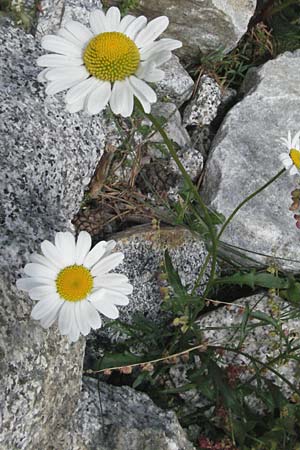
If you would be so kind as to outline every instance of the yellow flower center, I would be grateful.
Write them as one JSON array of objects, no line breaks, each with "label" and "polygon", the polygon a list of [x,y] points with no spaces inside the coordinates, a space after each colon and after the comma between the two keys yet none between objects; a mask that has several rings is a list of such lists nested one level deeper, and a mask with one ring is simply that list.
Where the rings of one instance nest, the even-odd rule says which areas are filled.
[{"label": "yellow flower center", "polygon": [[123,80],[127,77],[135,73],[138,67],[140,59],[140,56],[138,48],[132,40],[122,33],[118,32],[104,32],[94,37],[88,44],[84,52],[83,58],[85,66],[90,74],[99,79],[112,82],[118,80]]},{"label": "yellow flower center", "polygon": [[289,155],[297,169],[300,169],[300,151],[296,149],[291,149]]},{"label": "yellow flower center", "polygon": [[93,287],[93,277],[88,269],[80,265],[73,265],[67,267],[60,271],[56,279],[56,285],[57,291],[61,298],[65,300],[75,302],[84,299],[91,291]]}]

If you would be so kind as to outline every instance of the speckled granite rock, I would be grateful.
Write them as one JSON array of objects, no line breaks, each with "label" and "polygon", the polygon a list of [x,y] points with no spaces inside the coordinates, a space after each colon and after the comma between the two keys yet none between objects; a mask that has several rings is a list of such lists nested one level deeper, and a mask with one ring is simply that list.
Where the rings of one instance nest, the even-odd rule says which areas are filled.
[{"label": "speckled granite rock", "polygon": [[0,57],[1,73],[0,88],[1,180],[0,184],[1,198],[1,247],[0,270],[1,274],[0,311],[1,322],[0,341],[1,384],[0,399],[0,450],[17,449],[69,450],[67,428],[79,395],[84,347],[84,339],[70,346],[66,338],[59,335],[54,327],[46,331],[29,318],[33,302],[15,289],[15,282],[30,252],[38,250],[40,241],[46,238],[52,238],[55,230],[63,230],[70,227],[70,221],[82,198],[84,185],[88,182],[105,144],[107,134],[113,130],[98,117],[93,119],[80,115],[70,115],[66,113],[59,98],[45,98],[44,87],[36,82],[38,70],[35,61],[41,52],[33,37],[7,24],[0,29]]},{"label": "speckled granite rock", "polygon": [[194,84],[192,79],[187,72],[180,63],[179,58],[174,54],[171,59],[161,67],[165,74],[165,78],[156,84],[155,89],[160,99],[166,99],[176,104],[177,107],[179,107],[191,96]]},{"label": "speckled granite rock", "polygon": [[89,11],[97,8],[102,7],[101,0],[95,0],[42,0],[41,5],[43,12],[39,16],[36,33],[36,37],[39,39],[44,35],[57,31],[60,26],[65,24],[68,20],[77,20],[87,25],[89,16]]},{"label": "speckled granite rock", "polygon": [[[178,271],[184,285],[191,289],[206,257],[207,253],[204,242],[194,236],[187,230],[182,228],[166,227],[158,229],[154,229],[148,226],[136,226],[125,232],[114,235],[117,242],[117,249],[125,254],[124,262],[119,266],[118,270],[126,275],[130,280],[134,288],[129,305],[120,309],[120,320],[125,322],[130,323],[135,312],[141,314],[148,319],[156,321],[160,320],[162,299],[160,288],[165,286],[165,282],[159,278],[163,271],[162,267],[164,251],[167,246],[175,267]],[[101,336],[107,336],[114,341],[122,340],[123,336],[118,331],[112,330],[108,332],[100,330],[88,336],[86,356],[93,358],[101,354]],[[208,280],[210,265],[203,276],[203,285]]]},{"label": "speckled granite rock", "polygon": [[[183,124],[187,127],[189,127],[189,133],[191,136],[192,144],[206,157],[210,147],[212,138],[215,133],[215,129],[219,124],[225,114],[227,109],[231,106],[235,99],[236,93],[233,89],[222,89],[215,80],[207,75],[203,75],[200,79],[197,92],[187,105],[184,111],[183,118]],[[214,126],[214,121],[219,122]]]},{"label": "speckled granite rock", "polygon": [[[254,13],[256,5],[256,0],[182,0],[178,1],[170,0],[140,0],[138,4],[137,12],[152,18],[157,16],[164,15],[168,16],[170,20],[170,25],[166,33],[168,37],[179,39],[183,41],[183,47],[175,52],[179,55],[185,58],[190,62],[192,57],[196,59],[199,55],[199,50],[206,52],[217,49],[221,47],[228,51],[235,47],[237,43],[246,31],[250,19]],[[122,0],[115,0],[110,3],[120,4]]]},{"label": "speckled granite rock", "polygon": [[[283,314],[288,315],[287,303],[278,298],[270,300],[267,296],[263,297],[261,293],[247,298],[237,300],[235,305],[228,307],[221,307],[201,317],[198,322],[199,327],[203,333],[203,339],[207,339],[211,345],[222,345],[229,342],[231,347],[237,346],[241,337],[241,326],[243,318],[243,312],[241,308],[245,308],[247,304],[252,311],[260,311],[272,317],[276,320]],[[251,356],[255,357],[260,361],[266,363],[279,355],[282,345],[282,352],[285,347],[284,343],[272,325],[263,325],[252,329],[243,342],[243,351]],[[290,360],[288,363],[282,360],[277,363],[272,363],[272,368],[276,370],[292,383],[299,387],[299,375],[300,367],[298,362]],[[246,372],[251,365],[251,361],[246,357],[235,353],[225,352],[221,359],[227,364],[235,364],[233,365],[244,367],[246,371],[243,376],[247,378],[253,375],[253,371]],[[300,319],[293,318],[283,322],[283,330],[289,338],[294,338],[295,342],[300,339]],[[288,385],[277,375],[269,371],[264,374],[276,384],[281,386],[283,393],[288,396],[292,393]],[[250,326],[258,323],[258,320],[254,319],[248,322]]]},{"label": "speckled granite rock", "polygon": [[6,257],[1,259],[0,265],[6,268],[7,273],[12,273],[20,267],[20,257],[25,258],[39,240],[52,237],[53,231],[67,225],[82,198],[85,186],[89,181],[98,160],[109,137],[111,143],[116,140],[113,125],[100,116],[89,117],[83,113],[73,114],[66,113],[61,97],[45,97],[45,87],[35,80],[39,70],[34,62],[41,53],[40,47],[30,35],[26,35],[22,30],[9,27],[1,28],[1,103],[0,110],[1,118],[0,129],[2,146],[0,151],[3,169],[1,178],[2,206],[1,210],[5,213],[5,220],[0,239],[1,245]]},{"label": "speckled granite rock", "polygon": [[[164,411],[156,406],[149,397],[126,386],[120,387],[111,386],[101,382],[99,386],[103,415],[100,411],[97,381],[86,378],[79,409],[76,415],[74,428],[77,433],[77,443],[80,437],[84,445],[79,450],[122,450],[126,448],[132,450],[194,450],[193,446],[187,439],[174,413],[170,411]],[[102,420],[104,424],[104,429],[102,429]]]},{"label": "speckled granite rock", "polygon": [[222,96],[222,92],[220,87],[214,79],[204,74],[200,79],[197,92],[195,96],[188,104],[184,111],[183,122],[185,126],[200,126],[209,125],[215,118],[217,114],[219,105],[221,104]]},{"label": "speckled granite rock", "polygon": [[[287,149],[277,140],[281,137],[286,137],[288,129],[294,134],[299,130],[300,116],[299,100],[300,92],[300,51],[293,53],[286,53],[271,61],[256,70],[250,72],[245,81],[245,88],[246,95],[243,100],[232,108],[227,115],[213,143],[204,178],[202,193],[207,203],[227,217],[242,200],[264,184],[282,168],[278,155]],[[299,271],[300,263],[284,261],[279,258],[289,258],[299,261],[299,230],[296,229],[292,213],[288,210],[290,205],[290,194],[296,183],[285,173],[282,177],[243,207],[231,223],[222,237],[222,241],[253,251],[266,254],[281,267]],[[249,255],[258,261],[267,261],[258,255],[253,254]]]},{"label": "speckled granite rock", "polygon": [[[156,230],[146,226],[137,226],[123,233],[118,234],[113,237],[117,240],[117,248],[125,254],[124,262],[119,267],[119,271],[127,275],[134,287],[134,295],[131,296],[131,303],[123,310],[122,319],[129,321],[133,311],[142,313],[147,317],[154,320],[158,320],[160,309],[161,300],[159,276],[162,272],[161,265],[165,248],[168,247],[174,266],[178,271],[183,285],[191,289],[198,273],[207,254],[204,242],[194,236],[187,229],[172,227],[164,227]],[[203,284],[207,280],[209,272],[209,266],[203,278]]]}]

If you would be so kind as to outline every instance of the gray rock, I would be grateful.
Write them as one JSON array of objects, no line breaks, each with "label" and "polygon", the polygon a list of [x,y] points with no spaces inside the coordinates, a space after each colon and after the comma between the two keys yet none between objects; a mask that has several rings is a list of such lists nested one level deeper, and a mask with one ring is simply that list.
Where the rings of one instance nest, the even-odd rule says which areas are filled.
[{"label": "gray rock", "polygon": [[[153,105],[152,111],[153,115],[157,118],[161,118],[165,119],[165,124],[166,124],[164,128],[168,136],[177,146],[181,148],[186,149],[191,146],[191,142],[190,137],[184,126],[183,127],[181,116],[175,104],[167,102],[165,103],[159,102]],[[156,143],[162,144],[164,142],[160,134],[157,132],[151,137],[150,141]],[[155,157],[163,157],[164,155],[162,152],[154,149],[148,154]],[[147,119],[146,123],[151,126],[150,122]],[[167,154],[167,147],[165,151]]]},{"label": "gray rock", "polygon": [[100,0],[83,0],[79,2],[78,0],[42,0],[41,7],[42,5],[42,12],[39,17],[35,36],[39,39],[44,35],[57,32],[61,25],[63,25],[70,20],[76,20],[88,25],[89,21],[89,12],[94,9],[97,9],[102,7]]},{"label": "gray rock", "polygon": [[189,102],[184,110],[183,119],[183,124],[188,127],[193,146],[198,149],[205,157],[207,154],[211,144],[212,137],[215,132],[213,124],[216,119],[219,123],[225,114],[230,104],[233,103],[236,93],[233,89],[222,89],[214,79],[207,75],[203,75],[200,79],[198,89],[194,97]]},{"label": "gray rock", "polygon": [[[150,132],[146,137],[147,147],[143,160],[143,166],[137,181],[144,194],[148,194],[152,198],[154,193],[161,195],[167,195],[170,200],[178,200],[178,192],[183,184],[183,180],[182,175],[175,162],[171,156],[167,147],[164,143],[163,139],[158,132],[154,134]],[[164,129],[172,142],[179,158],[181,162],[192,179],[196,180],[203,168],[203,158],[200,151],[192,146],[190,137],[182,123],[181,116],[175,104],[159,102],[153,106],[153,113],[155,117],[164,119]],[[147,120],[143,122],[150,127],[151,123]],[[147,180],[148,188],[145,189],[145,180]]]},{"label": "gray rock", "polygon": [[187,72],[180,63],[179,58],[174,54],[171,59],[160,68],[166,73],[164,79],[159,82],[155,84],[155,90],[157,94],[159,99],[163,100],[167,100],[175,103],[178,108],[191,96],[194,84],[192,79]]},{"label": "gray rock", "polygon": [[[85,379],[84,388],[78,411],[75,420],[75,427],[77,438],[84,442],[84,447],[80,447],[80,450],[122,450],[126,448],[133,450],[194,450],[193,446],[188,440],[175,415],[172,411],[164,411],[157,407],[147,395],[136,391],[127,386],[120,387],[110,386],[103,382],[99,383],[99,394],[96,380],[90,379]],[[102,413],[100,409],[99,395],[101,399]]]},{"label": "gray rock", "polygon": [[[294,134],[299,130],[300,114],[298,105],[300,90],[300,51],[293,53],[286,53],[250,73],[245,82],[246,97],[229,111],[214,141],[206,169],[202,191],[204,198],[209,205],[227,217],[243,199],[263,185],[282,168],[278,155],[287,149],[277,140],[281,137],[286,137],[288,129]],[[290,203],[290,194],[296,183],[286,173],[266,190],[253,199],[241,209],[222,236],[222,241],[251,251],[270,255],[263,258],[256,254],[249,254],[254,260],[262,262],[275,261],[279,267],[299,271],[299,230],[296,229],[292,213],[288,210]],[[286,261],[280,258],[289,258],[298,262]]]},{"label": "gray rock", "polygon": [[[261,294],[257,294],[247,298],[243,298],[238,300],[230,306],[220,307],[201,317],[197,323],[203,334],[203,339],[208,341],[210,345],[230,345],[230,347],[236,347],[242,337],[241,327],[243,319],[243,309],[248,305],[251,312],[259,311],[264,313],[278,321],[281,316],[287,317],[291,308],[287,306],[287,303],[276,297],[272,299]],[[285,344],[273,325],[265,325],[253,327],[246,335],[243,345],[242,351],[247,354],[266,364],[285,350]],[[299,373],[300,367],[298,361],[290,359],[287,363],[283,358],[276,363],[269,364],[270,366],[292,383],[299,387]],[[252,364],[250,360],[245,356],[230,352],[225,352],[220,358],[225,365],[232,364],[245,370],[242,373],[242,378],[247,379],[253,375]],[[298,340],[300,336],[299,331],[300,321],[299,317],[281,320],[283,331],[290,339]],[[289,396],[293,393],[290,387],[278,376],[270,371],[265,371],[264,375],[280,387],[285,395]],[[259,323],[257,319],[248,320],[247,327]]]},{"label": "gray rock", "polygon": [[1,182],[2,186],[2,211],[5,216],[0,240],[3,251],[0,267],[8,273],[12,273],[20,268],[38,241],[53,237],[53,231],[67,227],[83,196],[84,189],[90,180],[93,171],[108,138],[112,142],[116,140],[115,131],[110,121],[101,116],[91,118],[83,113],[75,114],[66,113],[61,96],[45,97],[45,86],[35,81],[40,68],[36,67],[36,59],[42,52],[31,35],[27,35],[21,30],[8,27],[1,29],[1,109],[1,119],[0,130],[2,137],[1,158],[3,165]]},{"label": "gray rock", "polygon": [[[162,15],[168,16],[170,20],[170,25],[165,34],[169,37],[180,39],[183,43],[183,47],[175,52],[190,62],[191,58],[195,58],[199,57],[199,51],[206,52],[222,48],[226,51],[230,51],[234,47],[246,31],[250,19],[253,15],[255,10],[256,4],[256,0],[180,0],[180,2],[174,2],[174,0],[140,0],[138,7],[138,12],[152,18]],[[113,3],[121,4],[120,0]]]},{"label": "gray rock", "polygon": [[188,104],[184,111],[183,122],[185,126],[199,126],[209,125],[215,118],[217,114],[219,105],[220,105],[222,98],[222,92],[220,87],[214,79],[204,74],[200,79],[199,83],[199,87],[195,96]]},{"label": "gray rock", "polygon": [[[177,227],[165,227],[157,229],[146,226],[136,226],[125,232],[117,234],[113,237],[117,240],[117,249],[125,254],[124,262],[119,266],[118,270],[129,278],[134,288],[129,305],[120,309],[120,320],[131,324],[133,314],[138,313],[149,319],[157,322],[162,319],[161,305],[163,301],[160,289],[165,286],[165,281],[161,279],[163,259],[165,248],[168,248],[172,261],[180,276],[183,284],[190,292],[207,254],[204,242],[191,234],[188,230]],[[87,354],[97,358],[99,344],[97,336],[102,332],[101,330],[92,334],[88,337]],[[113,330],[108,334],[110,338],[116,341],[122,340],[123,336],[117,331]],[[205,285],[209,275],[210,265],[203,276],[203,285]],[[199,288],[199,293],[203,291]]]},{"label": "gray rock", "polygon": [[0,29],[1,48],[0,53],[1,76],[0,85],[0,124],[1,144],[0,155],[2,164],[1,185],[1,251],[0,268],[1,274],[0,313],[1,321],[0,344],[1,383],[0,402],[0,415],[1,419],[0,450],[15,449],[34,450],[69,449],[67,428],[77,402],[80,390],[84,343],[83,339],[71,346],[65,337],[60,336],[54,327],[46,331],[29,318],[33,302],[15,289],[15,281],[32,251],[39,251],[39,243],[46,238],[53,239],[54,231],[68,229],[72,217],[78,208],[83,195],[84,186],[89,180],[103,149],[107,136],[112,130],[101,117],[93,118],[78,114],[72,115],[65,113],[61,98],[45,98],[45,88],[35,80],[38,72],[35,61],[41,52],[33,37],[7,24]]}]

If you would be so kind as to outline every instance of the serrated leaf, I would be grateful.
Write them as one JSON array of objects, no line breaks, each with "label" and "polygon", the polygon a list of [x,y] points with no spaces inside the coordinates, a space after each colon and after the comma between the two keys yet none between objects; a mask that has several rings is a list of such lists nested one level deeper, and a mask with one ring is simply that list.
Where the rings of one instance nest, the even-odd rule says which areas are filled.
[{"label": "serrated leaf", "polygon": [[272,288],[277,289],[285,289],[288,285],[288,280],[274,275],[266,272],[262,272],[258,273],[254,270],[246,273],[238,272],[233,275],[216,279],[214,282],[220,284],[236,284],[241,286],[250,286],[253,290],[255,286],[258,286],[270,289]]}]

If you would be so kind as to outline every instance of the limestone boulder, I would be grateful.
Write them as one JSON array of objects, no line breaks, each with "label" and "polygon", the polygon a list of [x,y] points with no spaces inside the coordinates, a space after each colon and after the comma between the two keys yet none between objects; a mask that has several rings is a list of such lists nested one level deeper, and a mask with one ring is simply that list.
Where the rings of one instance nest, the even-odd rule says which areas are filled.
[{"label": "limestone boulder", "polygon": [[[222,48],[226,53],[234,48],[239,40],[247,30],[248,24],[255,11],[256,5],[256,0],[159,0],[140,0],[135,13],[143,14],[147,17],[152,18],[163,15],[169,16],[170,21],[170,25],[165,33],[166,37],[176,38],[183,42],[183,47],[175,52],[189,63],[193,59],[196,61],[199,56],[200,51],[205,53]],[[116,0],[109,2],[120,5],[121,0]]]},{"label": "limestone boulder", "polygon": [[[102,382],[98,385],[96,380],[85,378],[83,391],[79,408],[75,417],[74,432],[76,429],[76,450],[122,450],[126,448],[132,450],[195,450],[193,445],[188,440],[176,417],[175,413],[171,411],[164,411],[155,405],[148,396],[127,386],[115,387]],[[78,446],[81,440],[83,446]],[[102,405],[102,411],[100,407],[100,400]]]},{"label": "limestone boulder", "polygon": [[[280,140],[281,136],[286,138],[289,129],[293,135],[299,130],[300,116],[299,100],[300,90],[300,51],[284,54],[249,73],[246,78],[244,87],[245,97],[228,112],[214,140],[207,164],[202,190],[203,196],[207,204],[227,217],[242,200],[262,186],[282,169],[281,163],[278,158],[279,154],[287,150]],[[285,173],[279,179],[245,205],[238,213],[223,234],[222,238],[228,249],[228,244],[241,248],[241,253],[254,252],[248,254],[254,261],[266,263],[275,262],[279,267],[291,270],[299,270],[300,265],[299,250],[299,231],[296,227],[292,212],[289,211],[291,191],[297,186],[297,181]]]}]

